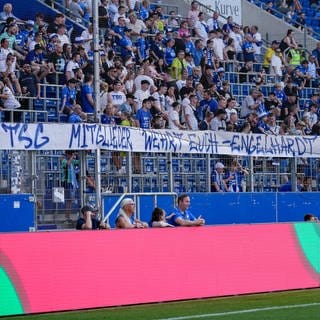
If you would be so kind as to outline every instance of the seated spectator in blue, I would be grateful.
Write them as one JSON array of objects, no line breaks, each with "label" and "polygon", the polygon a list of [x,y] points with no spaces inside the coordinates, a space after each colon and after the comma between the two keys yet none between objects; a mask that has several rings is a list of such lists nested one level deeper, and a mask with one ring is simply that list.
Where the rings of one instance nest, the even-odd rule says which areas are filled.
[{"label": "seated spectator in blue", "polygon": [[211,178],[212,184],[212,192],[227,192],[228,189],[225,181],[226,177],[224,171],[224,167],[223,163],[219,162],[218,161],[215,165],[215,169],[212,174]]},{"label": "seated spectator in blue", "polygon": [[149,99],[144,99],[142,103],[142,107],[137,111],[136,116],[136,123],[137,127],[144,129],[150,129],[151,127],[151,125],[152,115],[150,111],[151,107],[151,104]]},{"label": "seated spectator in blue", "polygon": [[63,113],[68,113],[69,111],[67,122],[70,123],[77,123],[86,122],[87,118],[87,116],[85,112],[83,112],[81,106],[78,104],[76,104],[72,109],[68,107],[67,107],[64,109],[69,108]]},{"label": "seated spectator in blue", "polygon": [[77,220],[76,229],[79,230],[89,230],[106,229],[110,229],[110,226],[103,222],[104,221],[100,221],[96,218],[96,214],[98,210],[90,206],[84,205],[81,209],[82,216]]},{"label": "seated spectator in blue", "polygon": [[44,53],[44,49],[40,44],[36,44],[34,48],[34,50],[32,50],[26,55],[24,63],[26,64],[30,64],[33,72],[39,80],[41,80],[46,77],[46,76],[49,72],[49,70],[48,66],[45,62],[44,56],[43,51]]},{"label": "seated spectator in blue", "polygon": [[82,86],[81,87],[81,99],[83,111],[87,113],[93,113],[95,112],[94,103],[95,105],[94,98],[93,79],[93,75],[91,74],[85,74],[84,82]]},{"label": "seated spectator in blue", "polygon": [[264,113],[259,114],[259,120],[256,128],[254,128],[252,132],[254,133],[265,134],[272,134],[272,132],[270,132],[270,127],[268,123],[268,113],[266,112],[262,112]]},{"label": "seated spectator in blue", "polygon": [[151,226],[149,227],[174,227],[174,226],[168,223],[167,220],[168,219],[172,217],[170,216],[166,217],[165,215],[165,211],[161,208],[157,207],[153,210],[151,220],[149,225]]},{"label": "seated spectator in blue", "polygon": [[61,98],[61,107],[60,112],[64,113],[64,108],[66,107],[73,108],[76,100],[77,91],[76,90],[76,86],[78,82],[76,79],[71,78],[71,79],[68,80],[66,84],[62,89]]},{"label": "seated spectator in blue", "polygon": [[134,45],[133,47],[133,43],[130,37],[131,29],[127,28],[125,28],[124,31],[124,36],[119,42],[120,47],[121,45],[121,55],[122,59],[126,59],[129,57],[134,57],[137,50],[137,49]]},{"label": "seated spectator in blue", "polygon": [[201,226],[205,224],[205,220],[201,217],[201,215],[197,218],[193,215],[189,209],[190,205],[190,197],[186,194],[181,194],[178,198],[177,203],[178,201],[177,206],[172,213],[168,222],[169,223],[174,226]]},{"label": "seated spectator in blue", "polygon": [[244,177],[249,174],[249,172],[241,166],[241,164],[237,161],[233,161],[232,160],[230,169],[227,173],[225,179],[227,186],[227,191],[230,192],[244,192],[243,187]]},{"label": "seated spectator in blue", "polygon": [[109,102],[103,111],[103,114],[101,116],[101,122],[102,124],[106,124],[115,125],[117,121],[116,117],[114,115],[113,111],[114,109],[112,104],[110,103]]},{"label": "seated spectator in blue", "polygon": [[123,229],[142,228],[147,228],[148,224],[139,220],[134,218],[135,206],[133,199],[129,198],[125,198],[121,201],[120,206],[120,208],[115,222],[117,230],[118,229]]}]

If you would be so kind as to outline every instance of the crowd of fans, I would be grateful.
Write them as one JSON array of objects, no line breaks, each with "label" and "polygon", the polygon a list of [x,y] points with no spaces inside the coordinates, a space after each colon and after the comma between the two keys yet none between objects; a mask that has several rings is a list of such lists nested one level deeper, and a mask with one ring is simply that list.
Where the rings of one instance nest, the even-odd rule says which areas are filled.
[{"label": "crowd of fans", "polygon": [[[274,40],[264,53],[262,39],[258,26],[243,27],[233,22],[230,16],[224,25],[219,22],[219,13],[215,11],[209,19],[199,10],[197,2],[192,3],[186,18],[182,18],[173,10],[167,16],[160,5],[150,5],[149,0],[129,1],[125,6],[117,0],[101,0],[99,7],[100,57],[100,107],[102,111],[101,123],[116,124],[145,128],[187,130],[217,130],[276,134],[318,134],[320,126],[318,119],[319,105],[318,86],[320,55],[320,42],[310,56],[295,40],[294,31],[290,28],[284,38]],[[2,92],[0,96],[3,110],[31,107],[26,97],[41,98],[40,83],[62,85],[60,112],[68,122],[97,121],[94,117],[95,109],[93,67],[94,56],[93,39],[93,28],[91,24],[79,34],[68,33],[65,14],[57,13],[51,22],[41,13],[35,14],[34,20],[22,21],[13,15],[11,3],[6,3],[0,15],[4,25],[0,37],[0,71]],[[90,22],[90,6],[86,0],[65,1],[72,18],[84,18]],[[249,85],[251,89],[249,95],[240,98],[233,91],[233,85],[226,79],[229,74],[233,75],[233,81]],[[309,101],[301,106],[299,96],[303,88],[313,88]],[[270,81],[275,84],[264,97],[262,88]]]}]

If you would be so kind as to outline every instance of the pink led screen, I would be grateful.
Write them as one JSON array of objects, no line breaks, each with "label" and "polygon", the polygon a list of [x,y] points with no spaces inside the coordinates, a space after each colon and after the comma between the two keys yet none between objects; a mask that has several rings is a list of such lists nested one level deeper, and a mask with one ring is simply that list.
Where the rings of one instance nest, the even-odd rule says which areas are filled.
[{"label": "pink led screen", "polygon": [[142,303],[239,294],[314,287],[319,287],[319,263],[318,259],[319,245],[319,225],[307,224],[268,224],[258,225],[213,226],[209,227],[136,230],[88,231],[5,234],[0,234],[0,315],[33,313]]}]

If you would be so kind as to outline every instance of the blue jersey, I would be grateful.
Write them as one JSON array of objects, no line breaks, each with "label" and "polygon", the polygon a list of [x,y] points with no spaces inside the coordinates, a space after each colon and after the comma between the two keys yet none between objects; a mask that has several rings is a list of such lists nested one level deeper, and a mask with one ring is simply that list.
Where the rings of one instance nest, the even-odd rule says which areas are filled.
[{"label": "blue jersey", "polygon": [[82,108],[84,112],[89,113],[94,113],[94,108],[89,102],[87,98],[87,94],[94,96],[93,95],[93,88],[91,85],[85,84],[81,87],[81,94]]},{"label": "blue jersey", "polygon": [[140,128],[147,129],[151,128],[151,124],[152,116],[150,111],[149,110],[145,111],[142,108],[138,110],[136,114],[136,120],[138,120],[140,125]]},{"label": "blue jersey", "polygon": [[76,99],[76,95],[77,93],[75,88],[72,89],[67,86],[64,86],[62,89],[61,97],[62,99],[60,100],[66,99],[65,106],[73,107],[71,106],[73,106]]},{"label": "blue jersey", "polygon": [[142,60],[146,59],[148,56],[147,52],[148,48],[148,43],[145,38],[141,37],[139,37],[136,42],[136,46],[138,50],[139,53],[138,58]]},{"label": "blue jersey", "polygon": [[185,220],[192,221],[196,220],[196,219],[192,213],[188,210],[182,211],[181,212],[179,208],[175,208],[172,213],[174,214],[167,222],[172,225],[177,226],[179,226],[179,224],[175,222],[179,219],[179,218]]},{"label": "blue jersey", "polygon": [[165,61],[168,66],[172,66],[171,65],[173,61],[176,56],[174,49],[172,48],[167,47],[165,50]]},{"label": "blue jersey", "polygon": [[119,44],[121,47],[121,57],[124,59],[128,57],[128,56],[133,57],[133,53],[126,48],[129,47],[133,48],[133,44],[130,38],[126,37],[124,37],[120,40]]}]

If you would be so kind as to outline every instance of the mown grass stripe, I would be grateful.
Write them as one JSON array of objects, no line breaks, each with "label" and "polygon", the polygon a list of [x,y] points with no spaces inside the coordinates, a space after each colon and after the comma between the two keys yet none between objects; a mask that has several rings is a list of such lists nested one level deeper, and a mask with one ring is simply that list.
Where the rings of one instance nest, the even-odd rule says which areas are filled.
[{"label": "mown grass stripe", "polygon": [[259,312],[264,311],[278,310],[287,309],[302,308],[320,305],[320,301],[316,303],[301,304],[295,305],[290,305],[278,306],[270,307],[258,308],[241,310],[225,312],[214,313],[204,314],[193,315],[176,317],[157,319],[154,320],[180,320],[195,319],[211,317],[225,316],[230,315],[242,314]]}]

